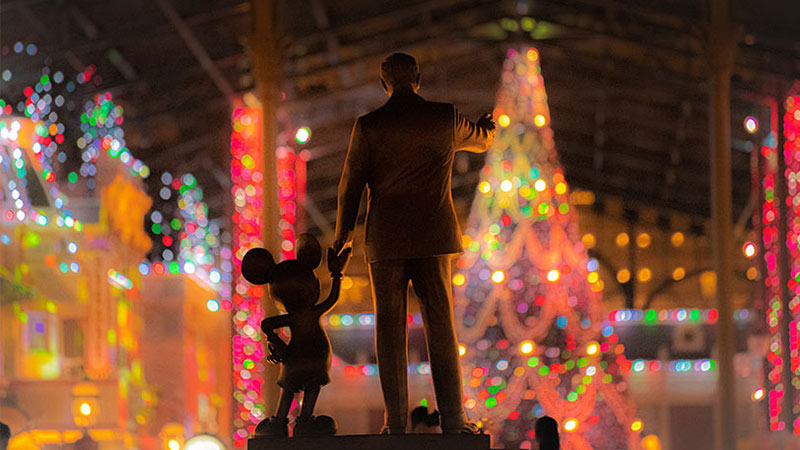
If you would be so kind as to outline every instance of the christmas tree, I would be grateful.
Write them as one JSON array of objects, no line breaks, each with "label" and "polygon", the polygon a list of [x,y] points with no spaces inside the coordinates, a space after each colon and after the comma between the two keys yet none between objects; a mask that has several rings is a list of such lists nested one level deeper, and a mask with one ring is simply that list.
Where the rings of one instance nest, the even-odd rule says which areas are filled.
[{"label": "christmas tree", "polygon": [[611,325],[606,321],[600,292],[604,284],[598,277],[596,260],[589,259],[580,240],[576,213],[570,205],[567,185],[557,157],[537,49],[509,50],[503,69],[495,116],[499,127],[495,142],[488,152],[464,237],[465,253],[458,262],[458,271],[454,277],[458,334],[461,341],[467,411],[473,419],[479,419],[494,437],[494,445],[502,444],[507,448],[531,448],[534,442],[534,425],[537,418],[548,414],[559,422],[563,449],[615,450],[638,447],[638,433],[642,427],[625,395],[627,384],[621,374],[631,369]]}]

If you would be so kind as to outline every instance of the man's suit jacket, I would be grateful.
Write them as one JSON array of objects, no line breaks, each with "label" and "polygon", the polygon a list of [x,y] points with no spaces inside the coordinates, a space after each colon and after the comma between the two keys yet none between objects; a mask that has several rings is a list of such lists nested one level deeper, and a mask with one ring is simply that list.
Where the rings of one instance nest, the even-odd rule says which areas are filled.
[{"label": "man's suit jacket", "polygon": [[344,239],[355,226],[363,188],[368,187],[368,203],[366,225],[366,256],[368,262],[393,259],[409,259],[462,252],[461,235],[452,201],[451,186],[451,171],[456,151],[484,152],[490,147],[495,132],[470,122],[450,104],[430,102],[411,92],[402,92],[393,94],[382,107],[357,119],[353,129],[350,144],[338,189],[338,208],[335,239]]}]

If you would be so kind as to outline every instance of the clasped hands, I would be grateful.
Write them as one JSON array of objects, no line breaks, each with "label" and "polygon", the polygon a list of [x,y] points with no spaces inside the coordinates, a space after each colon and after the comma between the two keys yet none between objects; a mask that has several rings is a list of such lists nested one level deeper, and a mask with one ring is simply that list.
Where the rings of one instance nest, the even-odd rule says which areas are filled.
[{"label": "clasped hands", "polygon": [[352,246],[346,246],[344,240],[337,240],[331,248],[328,248],[327,255],[327,265],[332,277],[340,278],[348,265],[352,252]]}]

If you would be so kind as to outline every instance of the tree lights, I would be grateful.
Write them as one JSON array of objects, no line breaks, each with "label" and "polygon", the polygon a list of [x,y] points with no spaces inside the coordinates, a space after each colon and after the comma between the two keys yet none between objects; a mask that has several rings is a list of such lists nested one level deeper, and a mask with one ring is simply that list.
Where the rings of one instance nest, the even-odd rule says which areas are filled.
[{"label": "tree lights", "polygon": [[[466,375],[466,407],[474,419],[481,419],[506,447],[531,448],[534,419],[545,414],[555,417],[567,432],[564,439],[572,449],[622,449],[637,443],[633,411],[624,396],[626,384],[620,373],[630,366],[608,320],[603,317],[599,292],[602,283],[580,239],[567,188],[554,146],[546,97],[535,48],[523,51],[509,50],[495,113],[501,128],[484,166],[466,232],[465,252],[458,263],[459,272],[454,277],[458,334],[466,349],[461,361]],[[499,282],[494,273],[504,273]]]}]

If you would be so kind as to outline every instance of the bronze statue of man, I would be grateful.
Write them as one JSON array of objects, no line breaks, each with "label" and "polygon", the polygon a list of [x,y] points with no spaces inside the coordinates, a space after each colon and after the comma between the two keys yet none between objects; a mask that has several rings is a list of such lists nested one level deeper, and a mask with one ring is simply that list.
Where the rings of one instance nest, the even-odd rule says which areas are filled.
[{"label": "bronze statue of man", "polygon": [[381,85],[390,98],[382,107],[358,118],[354,126],[338,190],[338,206],[334,250],[339,252],[351,242],[363,189],[367,186],[366,251],[375,310],[376,353],[385,407],[385,423],[380,433],[403,434],[406,428],[408,412],[407,363],[407,286],[411,282],[420,301],[437,404],[443,433],[478,433],[477,426],[467,420],[463,407],[461,371],[452,308],[451,259],[462,251],[461,236],[451,195],[451,172],[456,151],[485,152],[493,142],[495,126],[491,114],[485,114],[474,124],[460,114],[453,105],[427,101],[417,94],[420,84],[419,66],[413,56],[395,52],[381,63]]}]

